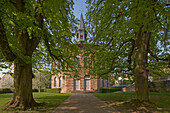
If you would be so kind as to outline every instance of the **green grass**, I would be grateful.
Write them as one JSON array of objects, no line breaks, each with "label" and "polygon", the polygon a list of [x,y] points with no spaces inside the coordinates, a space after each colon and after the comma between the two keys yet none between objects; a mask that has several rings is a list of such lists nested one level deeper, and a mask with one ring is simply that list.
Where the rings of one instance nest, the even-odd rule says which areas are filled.
[{"label": "green grass", "polygon": [[144,106],[137,106],[133,103],[130,103],[130,100],[135,98],[135,93],[133,92],[123,92],[117,91],[119,92],[107,93],[102,93],[94,94],[94,96],[98,97],[100,99],[110,105],[114,108],[121,112],[168,112],[166,113],[170,112],[170,94],[168,93],[150,93],[150,99],[151,103],[148,103]]},{"label": "green grass", "polygon": [[[38,93],[33,93],[34,98],[36,102],[41,103],[40,106],[36,107],[33,109],[29,109],[23,112],[30,112],[28,113],[33,112],[31,113],[40,112],[51,112],[58,106],[66,99],[71,95],[69,94],[65,94],[53,93],[41,92],[40,94]],[[6,112],[11,112],[9,111],[14,112],[12,111],[18,112],[22,112],[24,111],[20,111],[17,109],[11,109],[7,111],[6,109],[5,111],[3,110],[5,107],[3,105],[8,102],[11,98],[13,94],[11,93],[7,93],[5,94],[0,94],[0,113],[1,111]]]}]

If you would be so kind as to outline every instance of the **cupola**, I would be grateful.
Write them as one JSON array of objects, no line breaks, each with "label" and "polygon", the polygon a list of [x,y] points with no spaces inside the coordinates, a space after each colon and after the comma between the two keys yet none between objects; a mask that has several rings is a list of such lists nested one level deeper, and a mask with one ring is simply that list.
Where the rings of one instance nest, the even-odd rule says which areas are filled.
[{"label": "cupola", "polygon": [[77,43],[80,44],[86,41],[86,38],[87,36],[85,27],[82,13],[82,9],[81,12],[80,20],[77,32],[76,39]]}]

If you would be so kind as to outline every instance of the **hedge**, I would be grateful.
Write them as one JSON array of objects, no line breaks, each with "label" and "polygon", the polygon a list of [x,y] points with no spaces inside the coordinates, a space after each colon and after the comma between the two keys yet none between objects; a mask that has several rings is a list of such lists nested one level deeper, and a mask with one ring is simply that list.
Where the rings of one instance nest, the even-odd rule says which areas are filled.
[{"label": "hedge", "polygon": [[108,93],[112,92],[121,91],[123,89],[121,88],[100,88],[100,93]]},{"label": "hedge", "polygon": [[[32,92],[39,92],[39,89],[32,89]],[[40,92],[45,92],[45,89],[40,89]]]},{"label": "hedge", "polygon": [[60,93],[61,89],[62,88],[54,88],[52,89],[48,88],[44,90],[46,91],[44,92],[55,93]]},{"label": "hedge", "polygon": [[2,88],[4,89],[0,89],[0,93],[12,93],[12,90],[9,88]]}]

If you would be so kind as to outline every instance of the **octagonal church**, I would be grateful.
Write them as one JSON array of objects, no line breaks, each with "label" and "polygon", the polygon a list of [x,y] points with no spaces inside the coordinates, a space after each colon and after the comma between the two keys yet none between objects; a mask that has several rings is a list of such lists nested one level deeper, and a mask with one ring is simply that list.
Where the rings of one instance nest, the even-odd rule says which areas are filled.
[{"label": "octagonal church", "polygon": [[[100,80],[97,75],[95,76],[89,75],[89,71],[83,68],[77,71],[80,71],[77,73],[79,73],[78,77],[75,77],[74,73],[71,73],[71,76],[66,75],[59,73],[57,75],[53,75],[51,78],[51,88],[61,88],[61,93],[68,93],[89,92],[98,92],[99,90],[99,88],[105,88],[110,87],[110,83],[105,80],[104,81],[101,77]],[[87,36],[82,13],[81,11],[81,13],[80,20],[76,36],[76,45],[81,48],[83,48],[83,44],[86,40],[86,38]],[[78,62],[81,67],[84,67],[87,59],[85,58],[83,54],[79,54],[77,57]],[[75,65],[74,68],[77,68]],[[91,67],[93,66],[88,66]]]}]

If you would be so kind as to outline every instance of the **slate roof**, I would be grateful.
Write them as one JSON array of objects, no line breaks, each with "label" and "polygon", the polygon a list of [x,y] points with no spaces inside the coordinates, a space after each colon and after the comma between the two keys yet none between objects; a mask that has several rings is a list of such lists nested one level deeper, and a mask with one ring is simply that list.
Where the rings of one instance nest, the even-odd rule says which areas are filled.
[{"label": "slate roof", "polygon": [[78,31],[80,29],[81,30],[85,29],[83,17],[83,16],[81,12],[80,20],[78,28]]}]

